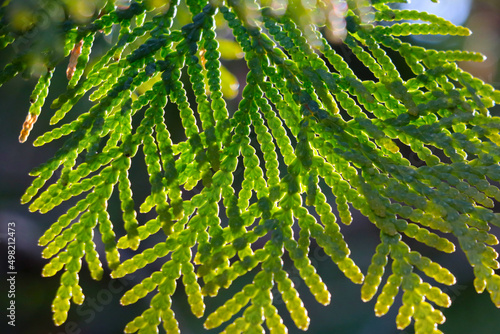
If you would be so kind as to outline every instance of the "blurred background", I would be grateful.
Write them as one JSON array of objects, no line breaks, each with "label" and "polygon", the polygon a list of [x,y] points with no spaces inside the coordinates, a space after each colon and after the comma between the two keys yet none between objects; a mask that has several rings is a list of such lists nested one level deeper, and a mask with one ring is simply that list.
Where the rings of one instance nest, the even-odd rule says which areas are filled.
[{"label": "blurred background", "polygon": [[[28,205],[20,205],[20,198],[33,179],[27,175],[30,170],[52,157],[58,148],[60,141],[37,149],[31,145],[35,138],[50,129],[48,122],[53,111],[45,107],[26,144],[19,144],[18,136],[29,107],[30,95],[36,81],[17,77],[0,88],[0,209],[1,277],[0,302],[2,313],[0,332],[5,333],[81,334],[122,333],[126,323],[141,313],[148,305],[148,298],[128,307],[119,306],[119,300],[125,291],[158,268],[158,264],[151,265],[141,272],[116,281],[110,281],[105,274],[101,282],[92,281],[84,264],[80,277],[86,298],[82,306],[72,305],[67,322],[59,327],[53,325],[50,306],[58,286],[60,275],[50,278],[41,278],[42,268],[47,261],[41,258],[42,247],[37,246],[39,237],[68,207],[63,205],[44,215],[28,212]],[[395,322],[400,296],[388,315],[378,319],[374,314],[374,300],[364,304],[360,298],[360,287],[350,282],[319,248],[313,245],[310,256],[319,273],[332,293],[331,305],[324,307],[315,301],[289,260],[285,258],[285,266],[298,289],[309,312],[311,324],[307,333],[368,334],[414,333],[412,329],[397,331]],[[482,52],[488,58],[482,63],[463,63],[459,65],[500,90],[500,79],[498,65],[500,50],[500,2],[496,0],[441,0],[439,5],[428,1],[417,1],[409,7],[436,13],[458,24],[468,26],[474,33],[469,38],[445,37],[422,37],[410,42],[434,49],[462,49]],[[473,273],[461,251],[451,254],[438,253],[427,247],[412,243],[412,247],[451,270],[457,276],[457,285],[443,288],[453,300],[451,308],[443,310],[448,322],[439,328],[448,334],[496,334],[500,332],[500,310],[495,308],[487,293],[477,295],[472,285]],[[353,225],[340,227],[352,251],[352,257],[365,273],[378,240],[378,230],[360,215],[355,215]],[[7,222],[16,222],[16,328],[8,327],[4,313],[7,307],[6,258]],[[202,326],[204,318],[198,319],[191,314],[181,284],[174,295],[173,307],[183,333],[218,333],[224,327],[207,332]],[[55,73],[48,102],[63,92],[67,83],[64,66],[60,66]],[[276,304],[291,333],[303,333],[293,325],[286,309],[276,293]],[[245,75],[246,67],[241,60],[224,63],[243,82]],[[206,300],[208,312],[225,302],[227,294]],[[240,290],[253,276],[249,275],[237,281],[228,291],[231,295]],[[120,222],[119,206],[115,200],[110,206],[110,212],[116,223]],[[0,52],[0,64],[3,68],[11,53],[8,48]],[[90,102],[81,101],[74,112],[78,114],[90,107]],[[132,181],[145,182],[143,169],[139,167]],[[106,47],[106,40],[98,40],[95,48]],[[229,105],[235,110],[238,100],[238,96]],[[155,242],[152,238],[143,247]],[[491,112],[499,116],[498,108]],[[142,196],[140,187],[135,192]],[[123,252],[124,259],[131,255]]]}]

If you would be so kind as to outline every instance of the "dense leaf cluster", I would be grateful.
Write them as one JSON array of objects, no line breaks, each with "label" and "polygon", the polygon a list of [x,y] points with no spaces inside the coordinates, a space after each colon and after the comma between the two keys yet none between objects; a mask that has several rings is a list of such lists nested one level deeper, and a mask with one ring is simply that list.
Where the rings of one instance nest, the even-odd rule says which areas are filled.
[{"label": "dense leaf cluster", "polygon": [[[258,268],[252,282],[206,317],[205,328],[215,328],[232,319],[225,333],[262,333],[265,325],[272,334],[287,332],[272,300],[271,289],[276,286],[298,329],[308,329],[308,314],[282,262],[286,251],[317,301],[328,305],[331,295],[307,256],[313,239],[353,283],[361,284],[361,299],[369,302],[376,294],[375,314],[386,314],[401,290],[403,300],[396,321],[399,328],[406,328],[414,319],[415,333],[441,333],[436,327],[446,319],[436,306],[449,307],[451,299],[439,288],[422,279],[423,275],[450,286],[456,279],[446,268],[413,250],[401,238],[405,236],[449,254],[459,246],[474,269],[476,291],[488,290],[494,303],[500,307],[500,277],[494,271],[499,268],[496,237],[488,232],[491,225],[500,226],[500,215],[491,209],[500,199],[500,137],[500,118],[491,116],[487,110],[500,101],[500,92],[457,67],[456,61],[483,61],[480,54],[463,51],[436,51],[414,46],[397,37],[420,34],[469,35],[469,30],[427,13],[392,9],[383,0],[318,2],[311,8],[292,0],[277,9],[276,2],[186,0],[189,15],[178,1],[133,1],[123,6],[107,0],[89,22],[79,23],[69,18],[60,26],[65,56],[69,56],[67,91],[51,103],[55,111],[50,123],[58,124],[88,91],[94,104],[87,112],[35,139],[36,147],[64,137],[65,141],[54,157],[31,172],[35,179],[21,200],[33,211],[46,212],[77,196],[78,200],[40,239],[44,257],[50,259],[42,274],[50,277],[62,270],[61,283],[52,306],[56,325],[64,323],[71,303],[81,304],[85,299],[77,276],[85,259],[93,278],[100,280],[103,270],[94,239],[94,230],[99,229],[112,277],[123,277],[159,260],[162,268],[125,293],[121,300],[125,306],[153,293],[149,308],[126,325],[125,332],[155,333],[161,324],[168,333],[180,332],[170,303],[177,284],[183,284],[193,313],[200,318],[205,314],[204,298],[230,286],[234,280]],[[350,250],[343,238],[340,224],[351,224],[351,208],[361,211],[380,231],[380,242],[365,275],[350,257]],[[237,111],[228,111],[221,77],[228,74],[220,61],[223,42],[243,51],[249,71]],[[333,11],[332,6],[345,7],[343,43],[376,79],[362,81],[325,38],[332,25],[317,13]],[[63,58],[50,53],[43,63],[45,68],[32,94],[32,105],[19,140],[25,141],[44,104],[53,70]],[[132,194],[128,171],[141,149],[149,173],[150,195],[140,204]],[[104,55],[90,63],[89,57],[96,35],[109,32],[119,26],[119,37]],[[30,52],[20,52],[0,73],[1,84],[29,68]],[[10,2],[2,7],[1,47],[13,46],[26,32],[13,29],[7,17]],[[114,192],[118,192],[121,205],[125,236],[116,236],[106,205]],[[168,102],[178,107],[185,137],[177,143],[173,141],[164,110]],[[119,248],[137,250],[141,242],[156,233],[163,233],[165,240],[121,262]],[[415,75],[404,80],[386,50],[398,52]],[[405,147],[416,153],[423,164],[415,167],[399,150]],[[138,219],[137,213],[157,212],[147,223]],[[236,42],[222,41],[217,34],[230,31]],[[59,168],[61,177],[46,187],[46,183]],[[190,197],[186,193],[200,183],[202,190]],[[243,180],[234,177],[239,165],[244,168]],[[176,20],[180,13],[191,18],[184,24]],[[220,209],[225,211],[227,222],[222,222]],[[260,239],[264,247],[251,247]],[[241,318],[232,318],[244,308]]]}]

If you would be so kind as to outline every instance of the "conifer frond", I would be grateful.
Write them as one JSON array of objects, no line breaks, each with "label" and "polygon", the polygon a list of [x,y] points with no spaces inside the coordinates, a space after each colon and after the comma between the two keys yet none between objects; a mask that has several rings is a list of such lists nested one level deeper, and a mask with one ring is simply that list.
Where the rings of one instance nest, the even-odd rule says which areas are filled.
[{"label": "conifer frond", "polygon": [[[496,237],[488,231],[492,225],[500,226],[500,214],[492,210],[500,200],[500,135],[500,118],[491,116],[488,110],[500,101],[500,92],[459,68],[456,61],[483,61],[482,54],[464,51],[436,51],[412,45],[398,36],[425,34],[469,36],[470,31],[429,13],[394,9],[387,4],[400,1],[360,1],[312,2],[288,1],[279,9],[274,2],[186,0],[188,13],[178,0],[163,2],[135,0],[125,7],[106,0],[88,22],[67,21],[62,24],[60,54],[51,53],[43,60],[44,70],[32,93],[32,103],[19,140],[24,142],[42,110],[55,66],[67,58],[68,89],[53,101],[52,126],[65,119],[86,95],[94,105],[86,112],[36,138],[35,147],[64,138],[64,143],[54,157],[31,172],[35,179],[22,198],[31,211],[47,212],[67,201],[73,205],[40,237],[44,258],[50,259],[41,274],[52,277],[61,270],[61,283],[53,303],[54,322],[59,325],[65,322],[71,303],[82,304],[84,296],[77,277],[84,260],[93,278],[99,280],[105,271],[93,237],[97,228],[105,249],[105,258],[113,279],[131,274],[158,260],[163,265],[124,294],[120,302],[127,306],[151,294],[150,307],[126,325],[126,333],[150,333],[162,326],[168,334],[180,332],[171,304],[177,284],[182,283],[194,316],[205,316],[205,298],[219,294],[241,276],[254,274],[253,280],[216,310],[209,310],[204,324],[207,329],[220,327],[243,310],[240,316],[224,326],[226,333],[287,332],[273,301],[271,290],[276,286],[296,326],[305,331],[309,325],[308,312],[282,263],[287,254],[318,303],[329,305],[332,296],[308,256],[314,241],[353,283],[360,284],[362,301],[375,300],[375,315],[385,315],[400,292],[403,301],[395,321],[401,330],[413,323],[417,334],[440,333],[436,326],[446,321],[438,307],[450,307],[451,299],[428,279],[447,285],[456,284],[451,271],[410,248],[405,240],[412,239],[443,252],[463,251],[474,270],[476,291],[487,290],[496,306],[500,307],[500,279]],[[342,233],[342,225],[356,224],[350,210],[357,209],[380,230],[380,240],[368,268],[360,268],[350,257],[351,251]],[[335,5],[345,5],[343,42],[375,80],[362,80],[326,38],[333,24],[321,12]],[[234,78],[220,60],[242,58],[249,69],[237,111],[225,102],[234,95],[220,78]],[[146,164],[148,197],[140,200],[132,193],[131,168],[141,158]],[[30,66],[29,51],[21,51],[0,73],[0,86]],[[14,46],[25,32],[16,33],[6,18],[0,29],[0,48]],[[97,35],[113,32],[118,36],[103,54],[90,61]],[[123,217],[112,223],[106,207],[114,191],[118,194]],[[387,50],[397,51],[413,73],[404,80]],[[171,110],[177,108],[182,126],[182,138],[172,135]],[[163,236],[154,246],[138,252],[141,242],[156,234]],[[402,148],[409,148],[423,164],[414,165]],[[123,261],[118,250],[131,248],[136,255]],[[116,235],[113,225],[122,224],[125,235]],[[55,182],[46,185],[59,168],[61,174]],[[143,212],[155,216],[145,222]],[[2,19],[8,6],[0,8]]]}]

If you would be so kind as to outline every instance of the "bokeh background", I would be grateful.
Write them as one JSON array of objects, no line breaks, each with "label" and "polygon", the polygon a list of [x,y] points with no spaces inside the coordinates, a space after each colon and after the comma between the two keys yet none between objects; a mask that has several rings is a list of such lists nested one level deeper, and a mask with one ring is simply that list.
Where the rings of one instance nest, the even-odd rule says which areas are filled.
[{"label": "bokeh background", "polygon": [[[2,278],[0,288],[0,333],[6,333],[81,334],[122,333],[126,323],[141,313],[148,304],[147,298],[131,306],[123,307],[118,304],[123,293],[160,266],[155,264],[136,274],[117,281],[110,281],[106,276],[99,282],[92,281],[84,265],[80,277],[87,301],[81,306],[72,305],[67,323],[59,327],[53,325],[50,306],[59,283],[59,274],[52,278],[41,278],[41,270],[46,261],[41,258],[42,247],[37,246],[38,237],[68,208],[63,206],[44,215],[29,212],[28,207],[20,204],[20,197],[33,179],[27,175],[31,169],[53,156],[59,146],[59,142],[35,149],[31,144],[34,138],[50,129],[48,123],[52,110],[45,108],[28,141],[22,145],[18,141],[18,136],[29,106],[29,97],[35,84],[34,80],[17,77],[0,88],[0,239],[1,247],[0,268]],[[360,298],[360,287],[350,282],[319,248],[313,246],[311,255],[313,262],[332,293],[332,304],[326,307],[318,304],[300,279],[289,260],[285,258],[285,265],[299,290],[310,315],[311,323],[308,333],[373,334],[413,333],[412,328],[402,332],[396,329],[395,320],[399,298],[387,316],[378,319],[373,312],[374,301],[363,303]],[[457,48],[482,52],[488,58],[482,63],[464,63],[459,65],[500,90],[499,60],[500,48],[500,0],[441,0],[440,4],[422,0],[408,6],[436,13],[456,23],[465,25],[473,31],[473,35],[467,38],[427,36],[410,41],[431,48],[440,49]],[[457,285],[443,289],[454,299],[451,308],[443,310],[448,322],[440,327],[446,334],[500,334],[500,311],[494,307],[487,293],[477,295],[472,285],[473,273],[464,256],[459,250],[454,254],[442,254],[417,244],[410,245],[451,270],[457,276]],[[342,226],[342,231],[352,251],[352,257],[365,273],[378,240],[378,230],[361,216],[355,215],[352,226]],[[4,314],[7,306],[6,261],[6,242],[7,222],[16,222],[16,264],[17,268],[16,293],[16,328],[9,327]],[[173,308],[181,325],[182,333],[218,333],[221,329],[205,331],[202,326],[203,319],[196,319],[190,311],[181,285],[174,296]],[[62,93],[67,82],[63,65],[55,73],[48,102]],[[289,315],[277,293],[277,305],[291,333],[302,333],[291,322]],[[232,61],[225,64],[240,80],[244,80],[246,68],[242,62]],[[228,294],[223,293],[218,298],[206,298],[207,310],[213,310],[224,302]],[[238,281],[227,291],[233,295],[251,279],[251,275]],[[11,55],[9,49],[0,51],[0,66],[4,65]],[[137,167],[137,176],[132,176],[138,184],[145,181],[143,168]],[[119,219],[119,207],[114,201],[110,207],[112,217]],[[74,112],[79,113],[90,108],[90,103],[83,101]],[[345,58],[350,59],[346,49],[338,48]],[[96,47],[105,47],[106,40],[100,40]],[[234,109],[237,104],[237,97],[229,105]],[[141,196],[141,187],[133,190]],[[500,115],[497,108],[492,114]],[[131,256],[123,252],[123,257]]]}]

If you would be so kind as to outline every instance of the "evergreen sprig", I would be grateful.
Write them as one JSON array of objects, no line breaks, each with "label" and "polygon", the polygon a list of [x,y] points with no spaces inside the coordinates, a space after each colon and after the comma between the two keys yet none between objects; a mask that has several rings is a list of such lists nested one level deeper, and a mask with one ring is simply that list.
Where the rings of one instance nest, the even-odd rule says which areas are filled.
[{"label": "evergreen sprig", "polygon": [[[66,137],[65,142],[54,157],[31,172],[35,179],[22,198],[23,203],[31,202],[30,210],[44,213],[78,196],[78,201],[39,238],[48,262],[42,274],[50,277],[62,270],[61,283],[52,306],[56,326],[65,322],[71,302],[81,304],[85,299],[77,277],[84,259],[94,279],[100,279],[104,271],[93,233],[99,228],[107,264],[114,279],[133,273],[154,262],[162,260],[163,266],[124,294],[120,302],[126,306],[153,293],[149,308],[126,325],[125,332],[155,333],[160,325],[169,333],[180,332],[170,303],[177,284],[183,283],[193,314],[201,318],[205,313],[204,297],[216,295],[240,277],[258,268],[253,280],[206,317],[205,328],[215,328],[232,319],[224,333],[262,333],[265,325],[272,334],[288,332],[273,302],[271,290],[276,286],[296,326],[305,331],[309,325],[308,314],[288,273],[283,268],[283,256],[287,253],[316,300],[323,305],[330,303],[330,293],[308,257],[313,239],[353,283],[361,284],[361,300],[368,301],[376,296],[375,315],[385,315],[401,290],[403,301],[395,321],[401,330],[414,323],[416,334],[441,333],[436,326],[446,321],[438,307],[450,307],[450,298],[425,277],[449,286],[456,283],[452,272],[407,246],[406,237],[447,253],[462,249],[474,270],[476,291],[488,291],[495,306],[500,307],[500,279],[496,237],[489,232],[491,225],[500,226],[500,215],[492,210],[500,200],[500,135],[500,118],[491,116],[488,109],[500,102],[500,92],[456,66],[456,61],[483,61],[481,54],[464,51],[435,51],[412,45],[398,36],[429,34],[469,36],[470,31],[426,12],[392,9],[387,3],[405,1],[318,1],[313,7],[291,0],[278,9],[275,2],[186,0],[188,12],[179,1],[134,1],[128,2],[102,1],[89,22],[80,22],[69,15],[61,25],[61,52],[48,52],[42,62],[45,68],[32,94],[32,104],[19,141],[24,142],[41,111],[55,66],[68,56],[68,90],[51,103],[55,111],[50,124],[58,124],[89,91],[93,104],[89,111],[35,139],[36,147]],[[365,275],[352,259],[339,224],[352,224],[351,209],[361,211],[380,231],[380,242]],[[333,24],[323,15],[335,6],[347,5],[344,30],[338,35],[376,80],[361,80],[326,38]],[[237,51],[227,52],[228,46],[242,53],[249,70],[239,106],[234,112],[225,105],[229,93],[221,79],[230,76],[219,60],[226,54],[237,59]],[[150,194],[141,204],[133,195],[128,171],[137,160],[140,148],[148,170]],[[0,47],[16,46],[39,22],[19,31],[6,15],[15,1],[7,1],[1,8]],[[0,73],[0,85],[30,68],[30,52],[21,50]],[[116,235],[106,205],[116,190],[121,203],[123,235]],[[173,139],[165,107],[169,103],[178,107],[185,138]],[[119,36],[104,54],[89,62],[96,36],[113,32]],[[164,240],[122,262],[118,249],[137,250],[141,242],[161,232]],[[404,80],[386,50],[397,51],[414,75]],[[412,165],[400,149],[407,146],[423,162],[421,166]],[[144,223],[138,214],[155,210],[154,218]],[[56,182],[45,186],[56,170],[62,168]],[[244,168],[243,180],[236,176],[238,168]],[[255,250],[257,240],[265,246]]]}]

